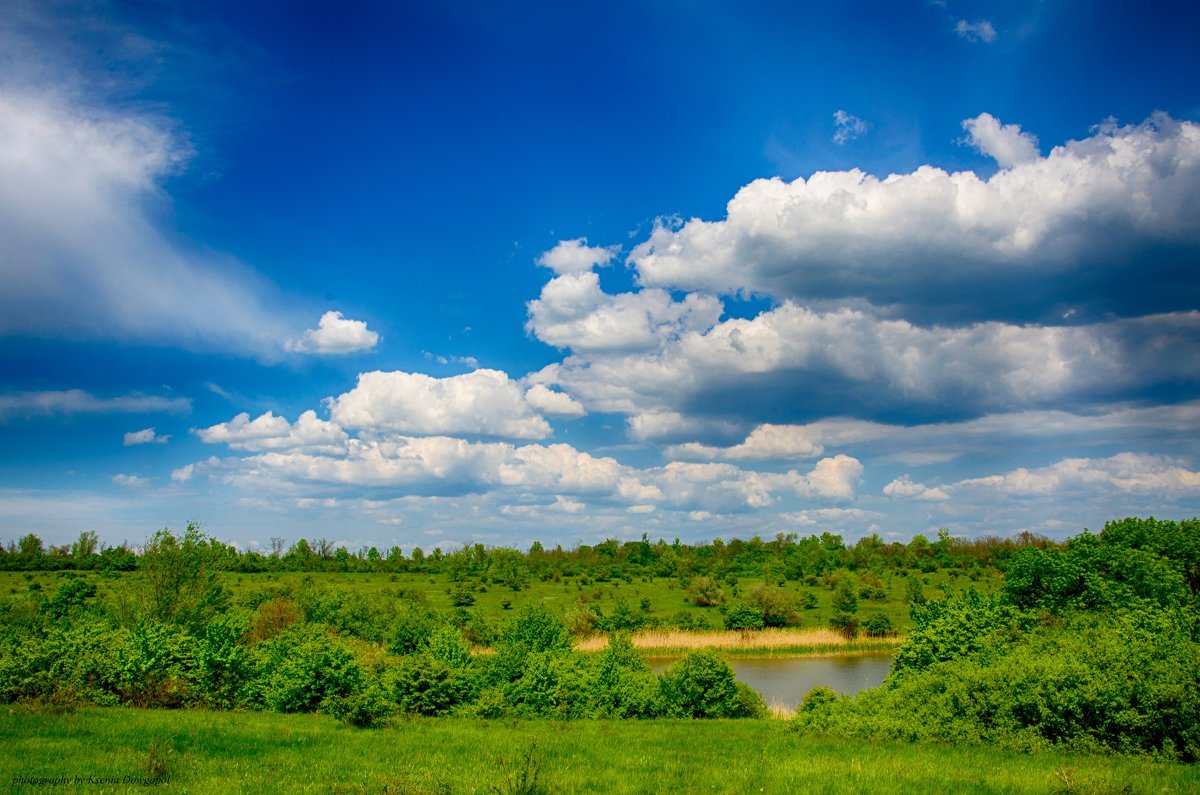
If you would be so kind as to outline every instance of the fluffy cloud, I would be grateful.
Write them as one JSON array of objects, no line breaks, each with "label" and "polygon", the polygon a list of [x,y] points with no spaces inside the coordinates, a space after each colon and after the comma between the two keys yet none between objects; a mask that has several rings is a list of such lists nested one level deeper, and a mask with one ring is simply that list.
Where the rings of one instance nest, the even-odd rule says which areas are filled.
[{"label": "fluffy cloud", "polygon": [[569,396],[561,392],[553,391],[541,384],[534,384],[525,392],[525,399],[534,410],[546,415],[568,418],[574,418],[584,416],[586,412],[583,406]]},{"label": "fluffy cloud", "polygon": [[138,431],[125,433],[123,437],[123,442],[124,446],[130,446],[153,443],[166,444],[169,440],[171,435],[165,435],[161,436],[157,435],[154,428],[148,428]]},{"label": "fluffy cloud", "polygon": [[[739,512],[772,506],[780,496],[790,495],[807,500],[850,501],[864,469],[859,461],[844,454],[821,460],[808,472],[769,473],[743,470],[729,464],[670,463],[664,466],[640,469],[563,444],[513,444],[505,442],[474,442],[446,436],[376,436],[349,440],[341,452],[316,448],[272,449],[242,458],[210,459],[178,473],[177,481],[186,481],[197,470],[257,493],[299,494],[295,488],[319,486],[357,490],[397,490],[414,495],[503,493],[530,499],[554,499],[558,509],[573,513],[579,498],[628,506],[664,505],[677,509]],[[246,447],[249,432],[229,435],[230,443]],[[257,450],[266,447],[256,440]]]},{"label": "fluffy cloud", "polygon": [[1036,136],[1023,132],[1017,124],[1003,125],[994,117],[987,113],[982,113],[976,118],[964,120],[962,126],[967,134],[967,142],[984,154],[994,159],[1001,168],[1010,168],[1017,165],[1036,162],[1040,157]]},{"label": "fluffy cloud", "polygon": [[990,495],[1003,495],[1021,499],[1040,498],[1051,500],[1068,496],[1091,495],[1091,499],[1110,502],[1113,506],[1107,510],[1130,510],[1110,500],[1111,495],[1139,496],[1157,501],[1161,508],[1169,500],[1200,496],[1200,472],[1190,469],[1185,459],[1153,454],[1124,452],[1101,458],[1071,457],[1040,468],[1017,468],[1006,473],[962,480],[938,488],[912,481],[907,474],[884,486],[883,493],[891,498],[962,504],[961,510],[978,510],[979,506],[987,505]]},{"label": "fluffy cloud", "polygon": [[0,396],[0,420],[22,416],[42,416],[62,414],[149,413],[185,413],[191,410],[191,400],[184,398],[171,398],[134,394],[107,398],[97,397],[82,390],[74,390],[23,392]]},{"label": "fluffy cloud", "polygon": [[545,285],[539,298],[528,303],[529,318],[525,328],[540,340],[556,347],[585,352],[644,350],[655,348],[664,340],[692,331],[702,331],[712,326],[720,317],[723,310],[721,302],[709,296],[690,294],[682,301],[675,301],[667,291],[654,289],[613,295],[602,292],[597,273],[589,271],[558,276]]},{"label": "fluffy cloud", "polygon": [[519,384],[500,371],[481,369],[471,373],[440,379],[417,373],[374,371],[360,374],[354,390],[328,401],[333,422],[344,428],[423,434],[476,434],[523,439],[538,439],[547,437],[552,430],[546,420],[534,411]]},{"label": "fluffy cloud", "polygon": [[608,265],[619,252],[619,247],[600,247],[588,246],[586,237],[561,241],[552,249],[542,254],[537,261],[540,265],[549,268],[559,275],[584,273],[590,271],[595,267]]},{"label": "fluffy cloud", "polygon": [[915,482],[905,475],[888,483],[882,490],[885,495],[892,497],[937,501],[949,499],[949,495],[940,488],[931,487]]},{"label": "fluffy cloud", "polygon": [[167,177],[179,171],[192,152],[163,119],[84,106],[44,89],[22,93],[0,86],[0,236],[5,242],[0,262],[0,335],[28,334],[58,337],[119,339],[215,348],[265,355],[278,351],[294,321],[268,299],[273,290],[258,277],[230,259],[185,249],[157,222],[167,201],[160,186]]},{"label": "fluffy cloud", "polygon": [[1167,495],[1200,493],[1200,472],[1189,470],[1183,460],[1165,456],[1125,452],[1106,458],[1068,458],[1049,466],[1036,469],[1019,468],[1005,474],[965,480],[953,485],[953,490],[984,489],[1015,496],[1043,496],[1078,490],[1096,491],[1111,490],[1128,493]]},{"label": "fluffy cloud", "polygon": [[319,419],[313,410],[302,412],[294,425],[269,411],[252,420],[245,411],[227,422],[194,431],[203,441],[210,444],[225,444],[235,450],[254,451],[279,450],[305,450],[337,453],[345,450],[348,438],[344,430],[333,423]]},{"label": "fluffy cloud", "polygon": [[955,25],[955,32],[968,41],[975,42],[991,43],[996,39],[997,33],[992,23],[987,20],[979,20],[973,23],[961,18]]},{"label": "fluffy cloud", "polygon": [[344,318],[341,312],[327,311],[319,319],[318,328],[305,330],[302,337],[296,340],[289,340],[285,345],[286,350],[293,352],[324,354],[346,354],[374,349],[380,337],[376,332],[368,330],[366,322]]},{"label": "fluffy cloud", "polygon": [[788,303],[750,319],[729,319],[703,334],[687,334],[652,353],[569,358],[536,374],[536,380],[560,385],[591,409],[638,414],[694,408],[692,412],[746,417],[761,414],[765,403],[787,394],[789,411],[854,407],[858,411],[925,406],[976,412],[1031,408],[1050,401],[1110,399],[1157,384],[1200,381],[1200,362],[1173,352],[1200,346],[1200,312],[1180,313],[1083,326],[1057,327],[979,323],[964,327],[920,327],[903,320],[884,320],[862,311],[846,309],[824,313]]},{"label": "fluffy cloud", "polygon": [[[806,180],[759,179],[742,188],[729,203],[724,220],[657,225],[648,239],[634,248],[629,258],[645,286],[729,294],[745,292],[804,301],[858,298],[907,312],[908,318],[956,319],[972,316],[1050,319],[1070,308],[1099,315],[1112,310],[1137,313],[1194,307],[1198,288],[1183,263],[1193,261],[1200,239],[1194,208],[1200,203],[1200,125],[1159,115],[1137,126],[1104,125],[1087,138],[1057,146],[1046,157],[1037,157],[1032,137],[983,114],[968,122],[971,140],[1002,163],[1013,164],[984,180],[972,172],[950,173],[929,165],[881,179],[858,170],[815,173]],[[1124,278],[1131,288],[1114,294],[1110,284]]]}]

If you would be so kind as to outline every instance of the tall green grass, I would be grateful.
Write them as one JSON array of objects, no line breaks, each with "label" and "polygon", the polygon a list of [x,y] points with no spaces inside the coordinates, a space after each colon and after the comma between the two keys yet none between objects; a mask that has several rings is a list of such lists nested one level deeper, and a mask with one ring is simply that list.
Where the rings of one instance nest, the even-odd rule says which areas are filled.
[{"label": "tall green grass", "polygon": [[[64,714],[36,713],[10,704],[0,714],[0,781],[16,792],[43,792],[47,789],[14,784],[15,777],[129,777],[138,783],[78,787],[87,792],[273,793],[278,792],[402,793],[511,792],[814,792],[931,793],[1200,792],[1200,768],[1135,759],[1076,756],[1054,753],[1028,755],[978,748],[872,743],[800,736],[778,721],[495,721],[440,719],[401,721],[381,730],[350,729],[325,716],[88,708]],[[170,781],[161,788],[140,783],[156,775]]]}]

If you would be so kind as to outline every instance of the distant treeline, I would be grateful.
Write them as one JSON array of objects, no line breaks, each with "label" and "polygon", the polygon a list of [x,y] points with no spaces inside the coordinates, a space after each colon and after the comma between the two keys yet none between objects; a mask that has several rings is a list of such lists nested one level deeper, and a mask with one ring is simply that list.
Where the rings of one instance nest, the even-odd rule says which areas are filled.
[{"label": "distant treeline", "polygon": [[[353,572],[447,574],[453,581],[487,576],[491,581],[519,585],[533,577],[541,580],[585,574],[597,582],[635,577],[750,576],[792,580],[823,576],[839,569],[878,571],[906,569],[930,572],[939,569],[1000,567],[1022,548],[1058,548],[1062,545],[1026,530],[1013,538],[960,539],[943,528],[934,541],[916,534],[909,543],[886,542],[875,533],[848,545],[839,534],[823,533],[802,538],[794,533],[779,533],[769,542],[758,537],[694,544],[651,542],[644,533],[639,541],[606,540],[598,544],[548,549],[536,541],[528,551],[474,544],[445,554],[437,547],[428,554],[417,546],[407,557],[399,546],[382,552],[372,545],[353,552],[326,539],[300,540],[290,546],[281,538],[272,539],[270,549],[241,551],[212,537],[207,540],[211,568],[234,572]],[[143,555],[127,545],[102,547],[96,533],[87,530],[72,544],[47,548],[39,537],[31,533],[0,551],[0,570],[35,571],[74,570],[131,571],[140,567]]]}]

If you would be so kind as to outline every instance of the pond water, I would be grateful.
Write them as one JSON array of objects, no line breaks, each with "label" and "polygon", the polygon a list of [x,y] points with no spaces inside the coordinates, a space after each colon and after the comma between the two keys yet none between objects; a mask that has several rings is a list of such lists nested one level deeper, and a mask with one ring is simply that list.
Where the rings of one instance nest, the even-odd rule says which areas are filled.
[{"label": "pond water", "polygon": [[[848,655],[846,656],[783,658],[753,658],[729,660],[738,678],[759,692],[768,704],[794,708],[813,687],[823,685],[843,694],[854,694],[862,690],[880,685],[889,672],[892,660],[890,655]],[[653,659],[648,661],[652,670],[659,674],[674,663],[675,659]]]}]

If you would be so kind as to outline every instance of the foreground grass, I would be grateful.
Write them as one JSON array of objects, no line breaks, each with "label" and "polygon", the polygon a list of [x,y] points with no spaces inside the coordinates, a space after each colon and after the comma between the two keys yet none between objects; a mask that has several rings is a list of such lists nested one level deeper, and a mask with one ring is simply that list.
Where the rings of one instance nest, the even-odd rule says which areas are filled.
[{"label": "foreground grass", "polygon": [[[827,629],[766,629],[753,631],[730,631],[688,632],[676,630],[635,632],[631,636],[631,643],[649,657],[669,657],[680,656],[697,649],[716,649],[725,657],[778,657],[833,656],[844,654],[858,654],[893,650],[904,641],[902,637],[848,639],[843,634]],[[608,647],[608,636],[598,635],[577,642],[574,649],[587,652],[598,651]]]},{"label": "foreground grass", "polygon": [[[798,736],[778,721],[483,721],[450,718],[401,721],[386,729],[360,730],[344,727],[326,716],[89,708],[66,714],[33,713],[12,704],[0,711],[0,779],[18,793],[46,789],[16,782],[17,777],[83,777],[86,792],[163,791],[197,793],[276,792],[405,793],[484,792],[974,792],[997,793],[1106,792],[1194,792],[1200,790],[1200,768],[1139,760],[1049,754],[1025,755],[988,749],[870,743]],[[138,781],[127,784],[86,784],[87,777]],[[542,789],[520,789],[534,777]],[[147,779],[167,782],[152,788]]]}]

